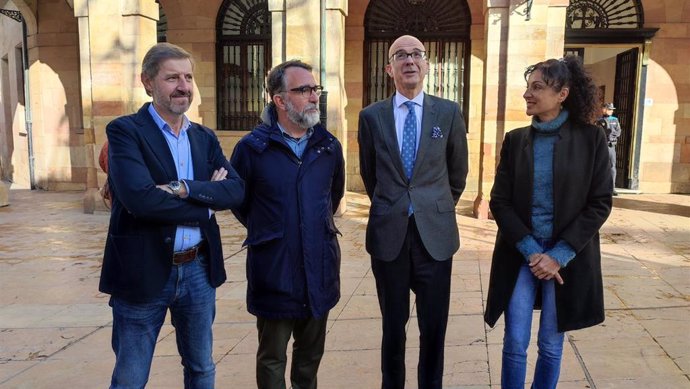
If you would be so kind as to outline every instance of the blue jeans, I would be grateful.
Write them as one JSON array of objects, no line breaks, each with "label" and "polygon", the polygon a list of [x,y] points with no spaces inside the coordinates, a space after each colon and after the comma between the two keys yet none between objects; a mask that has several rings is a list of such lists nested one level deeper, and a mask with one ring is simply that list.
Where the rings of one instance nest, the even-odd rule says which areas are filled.
[{"label": "blue jeans", "polygon": [[555,389],[558,382],[564,338],[564,333],[558,332],[555,299],[555,280],[541,281],[532,274],[528,265],[523,263],[505,315],[505,327],[501,379],[501,388],[506,389],[524,389],[526,370],[527,350],[530,340],[533,309],[538,288],[541,284],[542,305],[539,323],[538,342],[538,354],[533,381],[532,389]]},{"label": "blue jeans", "polygon": [[183,265],[173,266],[168,281],[157,297],[141,302],[133,302],[112,296],[110,302],[113,313],[112,347],[115,353],[116,361],[111,382],[110,389],[143,389],[147,383],[156,342],[168,308],[171,313],[171,321],[175,329],[177,346],[183,365],[185,389],[214,389],[215,366],[212,356],[212,325],[215,315],[215,289],[209,283],[207,269],[208,264],[204,255],[199,254],[196,259]]}]

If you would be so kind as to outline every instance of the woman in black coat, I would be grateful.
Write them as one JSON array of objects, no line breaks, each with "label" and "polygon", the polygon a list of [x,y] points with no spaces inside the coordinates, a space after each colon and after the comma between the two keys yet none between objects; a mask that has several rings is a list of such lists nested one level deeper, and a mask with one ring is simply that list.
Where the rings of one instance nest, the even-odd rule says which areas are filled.
[{"label": "woman in black coat", "polygon": [[600,258],[599,230],[611,211],[612,194],[607,143],[603,131],[592,124],[597,116],[596,88],[578,58],[570,56],[560,60],[552,59],[530,66],[525,73],[527,88],[523,96],[526,101],[526,113],[533,117],[531,126],[517,129],[506,134],[491,196],[490,208],[498,226],[497,238],[493,256],[485,321],[493,327],[501,314],[505,312],[505,329],[502,368],[502,388],[524,388],[533,307],[541,307],[538,340],[539,348],[532,389],[556,388],[560,371],[564,332],[596,325],[604,320],[603,291]]}]

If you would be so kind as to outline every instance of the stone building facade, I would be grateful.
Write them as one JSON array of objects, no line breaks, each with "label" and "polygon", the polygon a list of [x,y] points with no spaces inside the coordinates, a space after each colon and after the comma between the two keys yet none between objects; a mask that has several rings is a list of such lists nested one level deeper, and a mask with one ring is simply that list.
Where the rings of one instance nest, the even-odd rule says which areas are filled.
[{"label": "stone building facade", "polygon": [[0,101],[0,178],[14,186],[58,190],[85,190],[85,211],[93,210],[105,177],[98,167],[98,152],[105,139],[105,125],[113,118],[136,111],[148,99],[139,80],[141,58],[150,46],[161,39],[182,46],[195,56],[196,98],[188,116],[215,130],[228,156],[237,140],[251,128],[263,103],[262,80],[271,65],[296,57],[313,64],[316,78],[327,89],[327,127],[341,139],[346,154],[348,189],[362,190],[358,171],[357,116],[362,107],[390,94],[392,85],[383,72],[388,44],[403,32],[417,35],[427,44],[430,69],[426,91],[459,101],[467,122],[470,151],[470,174],[464,200],[475,201],[477,216],[484,217],[503,134],[528,122],[522,98],[525,67],[533,63],[569,53],[581,56],[600,87],[602,101],[613,101],[628,133],[619,145],[619,187],[646,192],[690,193],[690,74],[686,60],[690,57],[690,2],[680,0],[203,0],[0,0]]}]

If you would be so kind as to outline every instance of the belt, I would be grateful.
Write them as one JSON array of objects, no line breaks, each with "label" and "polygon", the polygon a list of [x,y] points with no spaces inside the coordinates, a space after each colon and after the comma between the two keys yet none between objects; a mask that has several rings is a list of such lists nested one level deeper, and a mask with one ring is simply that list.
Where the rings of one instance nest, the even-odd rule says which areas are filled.
[{"label": "belt", "polygon": [[174,265],[180,265],[191,261],[195,259],[199,253],[206,249],[206,241],[202,241],[195,246],[190,248],[183,251],[174,252],[172,261]]}]

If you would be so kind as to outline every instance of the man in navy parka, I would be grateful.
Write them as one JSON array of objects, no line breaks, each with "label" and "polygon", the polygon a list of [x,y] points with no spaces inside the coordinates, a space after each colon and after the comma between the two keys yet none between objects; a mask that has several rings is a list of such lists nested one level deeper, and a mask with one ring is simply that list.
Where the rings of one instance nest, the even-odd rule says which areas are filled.
[{"label": "man in navy parka", "polygon": [[320,124],[318,102],[323,87],[315,84],[311,65],[295,60],[279,64],[270,71],[266,82],[271,101],[261,118],[263,122],[237,144],[230,162],[245,181],[247,195],[241,207],[232,211],[247,229],[247,303],[249,312],[256,316],[259,341],[257,356],[257,384],[260,389],[285,388],[286,349],[290,337],[294,335],[293,356],[290,380],[293,388],[316,388],[316,376],[324,348],[328,312],[338,302],[340,295],[340,250],[336,236],[339,232],[332,218],[344,194],[344,161],[340,142]]}]

